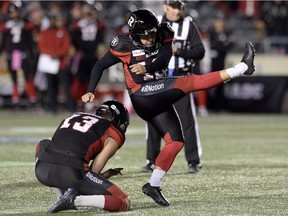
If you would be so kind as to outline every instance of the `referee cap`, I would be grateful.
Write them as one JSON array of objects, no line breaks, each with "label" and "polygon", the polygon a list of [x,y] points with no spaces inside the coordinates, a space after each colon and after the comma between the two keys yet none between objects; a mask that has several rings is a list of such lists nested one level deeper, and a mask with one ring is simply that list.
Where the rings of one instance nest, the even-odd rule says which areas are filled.
[{"label": "referee cap", "polygon": [[165,4],[166,4],[174,8],[182,8],[184,5],[184,1],[180,0],[165,0],[164,3]]}]

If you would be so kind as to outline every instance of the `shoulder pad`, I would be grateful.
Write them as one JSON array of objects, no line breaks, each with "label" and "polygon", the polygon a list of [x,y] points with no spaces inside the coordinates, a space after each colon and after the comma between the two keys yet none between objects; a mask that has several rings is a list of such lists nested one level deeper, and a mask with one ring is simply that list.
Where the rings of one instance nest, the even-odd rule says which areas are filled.
[{"label": "shoulder pad", "polygon": [[110,47],[111,49],[117,51],[127,51],[128,48],[128,50],[132,47],[130,46],[134,46],[133,43],[134,42],[130,39],[128,34],[122,34],[118,35],[114,36],[115,37],[111,40]]},{"label": "shoulder pad", "polygon": [[162,15],[158,15],[157,18],[160,24],[162,22],[163,16]]},{"label": "shoulder pad", "polygon": [[159,34],[161,38],[162,41],[166,41],[165,40],[172,37],[173,39],[174,35],[174,31],[169,23],[161,23],[159,29],[160,33]]},{"label": "shoulder pad", "polygon": [[186,16],[184,19],[184,21],[189,21],[193,22],[194,21],[192,17],[190,16]]}]

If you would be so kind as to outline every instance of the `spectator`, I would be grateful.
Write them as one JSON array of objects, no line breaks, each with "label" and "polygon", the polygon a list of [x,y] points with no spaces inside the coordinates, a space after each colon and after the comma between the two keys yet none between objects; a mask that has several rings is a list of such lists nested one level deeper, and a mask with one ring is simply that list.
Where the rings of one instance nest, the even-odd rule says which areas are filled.
[{"label": "spectator", "polygon": [[276,53],[284,53],[285,51],[285,47],[284,43],[279,43],[280,39],[279,37],[287,37],[288,33],[288,4],[286,1],[278,0],[274,0],[272,1],[267,1],[263,3],[262,4],[260,19],[264,20],[266,31],[268,36],[273,37],[275,37],[270,39],[272,39],[273,51]]},{"label": "spectator", "polygon": [[88,86],[90,75],[95,62],[97,62],[99,57],[103,55],[104,50],[106,51],[104,42],[105,36],[105,27],[104,23],[97,18],[97,11],[90,4],[84,3],[81,8],[81,18],[78,20],[74,20],[71,26],[71,30],[72,42],[76,50],[76,54],[72,63],[73,67],[74,73],[76,73],[75,78],[73,82],[73,92],[74,100],[75,100],[82,105],[84,104],[81,102],[81,97],[85,92]]},{"label": "spectator", "polygon": [[[38,44],[39,49],[40,57],[44,55],[48,56],[52,60],[59,60],[59,67],[56,71],[50,72],[43,70],[43,68],[41,72],[45,72],[48,84],[48,110],[55,114],[58,112],[58,104],[59,106],[58,97],[60,85],[59,83],[63,83],[63,89],[66,97],[66,101],[67,107],[70,112],[74,112],[74,106],[70,88],[71,82],[71,74],[69,70],[69,61],[68,54],[71,43],[70,36],[68,31],[66,27],[64,27],[64,19],[62,15],[59,10],[59,12],[51,12],[49,15],[50,23],[50,27],[45,30],[40,32]],[[39,62],[38,64],[38,70],[39,68]],[[48,65],[46,67],[48,70]]]},{"label": "spectator", "polygon": [[[225,61],[229,46],[229,33],[226,28],[225,20],[223,18],[219,17],[214,20],[212,29],[209,32],[210,43],[211,51],[211,69],[212,71],[216,71],[220,70],[225,67]],[[215,88],[210,90],[211,94],[221,95],[220,93],[218,94],[217,92],[222,92],[223,90],[223,86],[218,86]],[[222,103],[223,105],[223,99],[219,97],[217,97],[217,103],[214,104],[216,111]]]},{"label": "spectator", "polygon": [[37,46],[40,31],[44,31],[45,30],[50,26],[50,22],[49,19],[45,13],[44,10],[39,2],[30,2],[28,6],[27,4],[28,10],[29,18],[33,23],[35,27],[32,32],[34,44],[37,45],[33,47],[33,55],[32,62],[33,66],[33,71],[35,74],[34,79],[34,83],[37,89],[37,102],[40,109],[36,110],[40,111],[45,108],[46,104],[47,82],[45,75],[45,74],[40,71],[37,71],[37,65],[39,57],[39,50]]},{"label": "spectator", "polygon": [[[210,72],[211,71],[211,49],[210,45],[209,36],[208,32],[202,28],[200,31],[201,38],[205,49],[205,55],[203,59],[201,60],[200,65],[200,70],[201,74],[205,74]],[[207,101],[207,90],[202,90],[197,92],[196,93],[197,102],[198,114],[199,116],[205,118],[208,116]]]},{"label": "spectator", "polygon": [[6,52],[7,56],[8,69],[10,73],[12,80],[13,84],[12,95],[12,102],[15,107],[18,107],[21,96],[19,92],[18,79],[17,71],[22,69],[24,74],[25,82],[25,90],[31,105],[34,106],[36,102],[36,91],[33,82],[34,77],[33,76],[31,61],[33,43],[32,36],[32,31],[34,27],[32,23],[26,20],[21,17],[21,8],[14,4],[10,4],[8,8],[8,12],[9,18],[5,23],[1,23],[0,28],[4,33],[2,47],[2,51]]}]

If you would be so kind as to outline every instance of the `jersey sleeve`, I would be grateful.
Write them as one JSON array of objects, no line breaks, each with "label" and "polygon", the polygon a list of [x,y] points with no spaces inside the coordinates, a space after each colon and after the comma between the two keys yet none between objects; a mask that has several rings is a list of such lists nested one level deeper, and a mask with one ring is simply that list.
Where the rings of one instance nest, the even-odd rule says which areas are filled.
[{"label": "jersey sleeve", "polygon": [[130,61],[131,50],[133,50],[134,46],[133,42],[132,41],[127,34],[122,34],[124,35],[116,35],[112,40],[110,44],[110,52],[124,63],[128,64]]},{"label": "jersey sleeve", "polygon": [[118,149],[122,147],[124,143],[125,139],[125,137],[116,127],[111,124],[111,128],[110,126],[108,130],[107,129],[108,136],[113,138],[118,144],[119,145]]},{"label": "jersey sleeve", "polygon": [[88,92],[90,92],[94,93],[95,89],[99,82],[103,74],[104,70],[111,66],[121,61],[113,55],[112,54],[109,50],[99,61],[97,61],[92,70],[90,77],[89,85],[88,88]]},{"label": "jersey sleeve", "polygon": [[172,42],[174,38],[174,32],[171,26],[167,23],[161,23],[159,29],[159,33],[161,46],[156,60],[151,63],[146,65],[146,69],[148,73],[153,73],[156,71],[158,71],[167,68],[169,61],[172,55]]},{"label": "jersey sleeve", "polygon": [[160,39],[162,44],[166,44],[165,43],[173,41],[174,37],[174,31],[169,23],[161,23],[159,28],[160,34]]}]

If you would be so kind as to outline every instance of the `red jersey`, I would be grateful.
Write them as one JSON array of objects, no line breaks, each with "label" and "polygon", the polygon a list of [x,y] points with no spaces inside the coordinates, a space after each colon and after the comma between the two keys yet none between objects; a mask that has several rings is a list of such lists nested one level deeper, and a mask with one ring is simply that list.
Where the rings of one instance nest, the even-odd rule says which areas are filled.
[{"label": "red jersey", "polygon": [[68,66],[67,55],[68,54],[71,43],[71,41],[70,36],[68,31],[65,27],[59,28],[54,28],[50,27],[50,28],[40,32],[39,37],[38,47],[40,53],[47,54],[53,57],[56,57],[60,59],[60,69],[64,69]]}]

